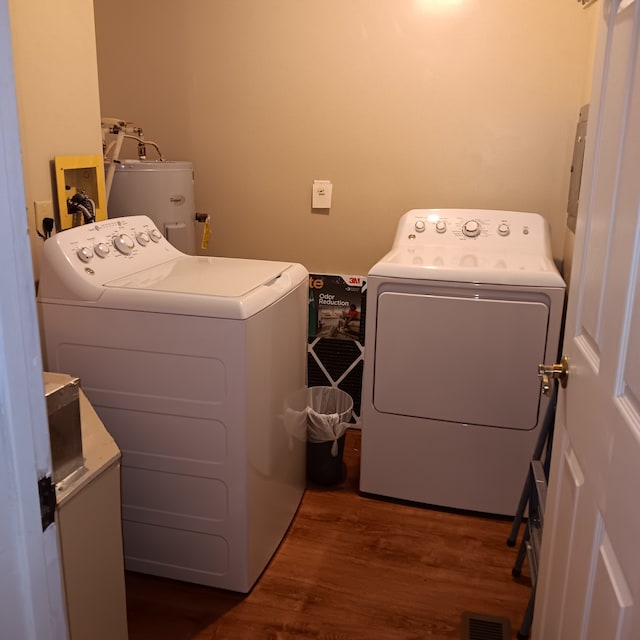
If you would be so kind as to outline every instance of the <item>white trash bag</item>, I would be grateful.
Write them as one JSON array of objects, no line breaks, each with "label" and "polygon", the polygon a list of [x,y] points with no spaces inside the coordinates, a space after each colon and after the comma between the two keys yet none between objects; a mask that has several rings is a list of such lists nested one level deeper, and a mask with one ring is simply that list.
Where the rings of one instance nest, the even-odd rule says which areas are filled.
[{"label": "white trash bag", "polygon": [[350,395],[339,389],[331,387],[309,387],[308,392],[307,421],[307,438],[309,442],[316,443],[333,441],[330,454],[334,457],[338,455],[338,440],[345,432],[349,426],[353,408],[353,401]]}]

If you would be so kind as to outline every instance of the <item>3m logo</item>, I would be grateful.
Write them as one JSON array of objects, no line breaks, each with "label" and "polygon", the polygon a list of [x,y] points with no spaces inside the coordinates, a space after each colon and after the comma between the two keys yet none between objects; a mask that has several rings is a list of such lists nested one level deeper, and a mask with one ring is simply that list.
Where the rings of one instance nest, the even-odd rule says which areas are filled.
[{"label": "3m logo", "polygon": [[359,277],[349,277],[348,282],[351,285],[360,285],[361,283],[361,278]]}]

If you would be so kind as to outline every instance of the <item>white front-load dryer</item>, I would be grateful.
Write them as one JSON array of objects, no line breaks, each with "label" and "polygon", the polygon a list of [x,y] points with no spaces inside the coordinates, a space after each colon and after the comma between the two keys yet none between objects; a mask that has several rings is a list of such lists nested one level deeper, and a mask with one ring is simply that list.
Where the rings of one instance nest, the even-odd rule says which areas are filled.
[{"label": "white front-load dryer", "polygon": [[552,260],[547,222],[536,214],[500,210],[409,210],[399,222],[392,250],[370,270],[368,277],[366,340],[362,404],[363,420],[360,488],[362,492],[451,508],[514,516],[542,424],[549,407],[549,397],[542,395],[537,365],[556,361],[564,306],[565,285]]},{"label": "white front-load dryer", "polygon": [[79,375],[83,390],[122,451],[122,512],[125,565],[132,570],[247,593],[271,558],[294,516],[305,487],[305,409],[308,272],[300,265],[291,263],[184,255],[171,245],[147,216],[131,216],[79,227],[56,234],[44,244],[38,304],[48,370]]}]

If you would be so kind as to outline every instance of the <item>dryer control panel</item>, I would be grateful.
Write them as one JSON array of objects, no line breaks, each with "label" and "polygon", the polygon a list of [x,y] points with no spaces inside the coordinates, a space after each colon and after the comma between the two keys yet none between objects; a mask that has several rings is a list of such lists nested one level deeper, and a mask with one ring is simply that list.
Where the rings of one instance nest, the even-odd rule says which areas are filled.
[{"label": "dryer control panel", "polygon": [[549,225],[543,217],[534,213],[488,210],[456,209],[413,209],[404,214],[399,221],[393,245],[390,251],[370,269],[369,275],[411,279],[540,286],[566,287],[554,263],[551,249]]},{"label": "dryer control panel", "polygon": [[484,252],[501,251],[545,254],[547,250],[548,236],[548,224],[543,217],[535,213],[474,209],[414,209],[404,214],[399,222],[392,248],[423,246],[460,246],[460,243],[470,243],[475,251]]}]

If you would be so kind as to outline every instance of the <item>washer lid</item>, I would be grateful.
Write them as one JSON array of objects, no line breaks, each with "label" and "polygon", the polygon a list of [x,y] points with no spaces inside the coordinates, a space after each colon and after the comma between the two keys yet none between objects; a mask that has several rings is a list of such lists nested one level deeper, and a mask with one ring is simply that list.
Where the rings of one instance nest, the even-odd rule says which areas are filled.
[{"label": "washer lid", "polygon": [[195,256],[183,256],[161,264],[105,283],[106,287],[137,289],[175,293],[185,295],[199,295],[229,297],[240,297],[246,295],[255,289],[272,281],[283,273],[290,265],[290,263],[230,258]]},{"label": "washer lid", "polygon": [[393,249],[369,270],[369,276],[378,276],[407,279],[447,281],[530,286],[565,287],[565,284],[553,261],[545,255],[510,252],[498,252],[492,253],[480,251],[462,250],[448,246],[414,246],[416,247]]},{"label": "washer lid", "polygon": [[105,292],[101,299],[110,306],[123,305],[132,310],[144,310],[169,312],[235,319],[245,319],[273,303],[297,286],[306,278],[306,270],[298,264],[269,261],[229,258],[196,256],[182,256],[167,262],[127,275],[104,284]]}]

